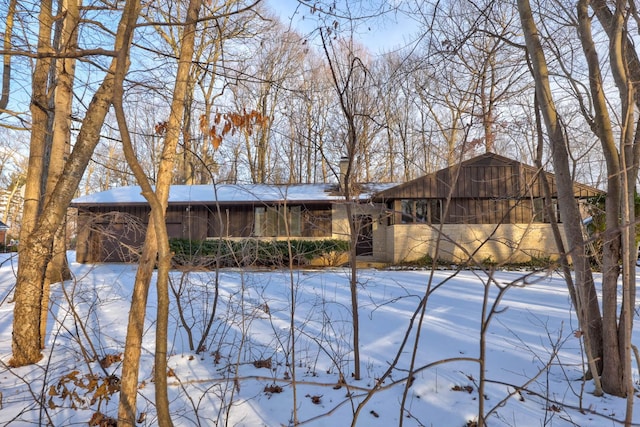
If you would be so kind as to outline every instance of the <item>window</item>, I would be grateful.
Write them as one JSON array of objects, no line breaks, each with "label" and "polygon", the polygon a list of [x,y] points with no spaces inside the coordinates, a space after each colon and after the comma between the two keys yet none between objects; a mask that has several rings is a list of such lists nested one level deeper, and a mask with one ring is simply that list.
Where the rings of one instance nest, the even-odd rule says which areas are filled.
[{"label": "window", "polygon": [[433,199],[429,201],[429,211],[428,216],[430,224],[440,224],[442,221],[442,200]]},{"label": "window", "polygon": [[[301,206],[292,206],[288,208],[288,221],[289,235],[294,236],[301,236],[302,220],[301,210]],[[286,235],[287,230],[284,226],[280,230]]]},{"label": "window", "polygon": [[254,214],[254,235],[260,237],[266,234],[266,219],[265,212],[266,208],[262,207],[256,207]]},{"label": "window", "polygon": [[297,236],[301,236],[302,222],[302,210],[300,206],[290,206],[280,205],[278,206],[256,207],[254,213],[254,235],[258,237]]},{"label": "window", "polygon": [[439,224],[442,219],[442,201],[438,199],[407,199],[405,200],[401,200],[401,207],[402,211],[401,220],[402,223],[418,223]]},{"label": "window", "polygon": [[402,216],[401,223],[411,223],[415,222],[414,219],[414,214],[415,204],[413,200],[402,200],[401,202]]},{"label": "window", "polygon": [[317,208],[312,210],[303,209],[302,214],[302,236],[307,237],[331,237],[332,233],[332,213],[331,208]]},{"label": "window", "polygon": [[429,222],[430,216],[430,204],[428,200],[415,200],[415,217],[418,222]]}]

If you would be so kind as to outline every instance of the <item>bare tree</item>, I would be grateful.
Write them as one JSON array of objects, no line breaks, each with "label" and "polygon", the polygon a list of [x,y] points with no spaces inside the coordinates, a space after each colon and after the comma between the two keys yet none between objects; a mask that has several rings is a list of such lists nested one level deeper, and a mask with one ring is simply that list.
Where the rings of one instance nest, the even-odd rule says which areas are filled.
[{"label": "bare tree", "polygon": [[[153,271],[157,264],[157,285],[158,299],[155,362],[155,383],[159,425],[172,426],[167,391],[167,336],[169,301],[169,270],[171,266],[171,255],[165,217],[170,187],[173,180],[179,140],[184,133],[182,129],[185,112],[192,87],[190,80],[196,45],[195,43],[202,0],[190,0],[184,22],[172,23],[182,27],[176,76],[174,86],[169,119],[156,127],[157,132],[165,136],[154,189],[135,155],[123,105],[125,68],[120,68],[116,74],[117,78],[114,102],[119,129],[122,136],[124,153],[146,199],[151,207],[151,216],[136,276],[128,326],[123,366],[121,396],[118,412],[120,424],[134,426],[136,421],[136,402],[138,373],[147,297]],[[249,3],[231,13],[240,14],[251,10],[255,3]]]},{"label": "bare tree", "polygon": [[[0,112],[3,112],[8,106],[10,96],[11,78],[11,55],[4,54],[3,59],[2,86],[2,92],[0,98]],[[3,49],[6,51],[10,51],[12,42],[14,22],[17,5],[17,0],[10,0],[7,11],[3,41]]]},{"label": "bare tree", "polygon": [[[635,222],[635,184],[637,180],[640,157],[640,131],[637,120],[640,98],[639,88],[640,68],[638,55],[629,36],[629,24],[627,16],[626,2],[616,2],[612,11],[606,2],[598,1],[591,3],[578,1],[578,11],[579,34],[589,71],[589,85],[594,110],[588,114],[591,127],[601,143],[607,167],[606,231],[604,236],[603,283],[603,358],[602,381],[604,390],[610,393],[628,396],[627,421],[631,419],[634,389],[631,371],[631,331],[636,288],[635,281],[636,239]],[[617,147],[608,110],[610,103],[605,96],[602,67],[592,32],[589,8],[591,8],[608,37],[609,45],[608,53],[612,76],[618,90],[619,102],[619,141]],[[622,265],[622,307],[618,318],[618,277],[620,260]],[[635,11],[634,1],[630,4]]]},{"label": "bare tree", "polygon": [[332,125],[331,118],[335,111],[332,95],[332,86],[327,68],[322,60],[308,45],[309,41],[302,41],[306,51],[304,59],[299,65],[306,71],[289,87],[290,91],[286,99],[286,109],[282,111],[283,119],[283,131],[286,146],[284,150],[287,154],[289,169],[289,182],[327,182],[329,178],[329,170],[327,161],[339,157],[339,153],[333,153],[328,140]]},{"label": "bare tree", "polygon": [[286,164],[276,161],[281,158],[282,146],[278,143],[282,138],[272,130],[278,126],[277,120],[281,117],[281,111],[286,108],[287,89],[291,87],[296,78],[300,75],[300,64],[304,63],[303,42],[297,33],[285,30],[275,17],[266,15],[264,22],[257,28],[259,35],[254,42],[256,54],[241,62],[242,74],[237,84],[231,87],[234,96],[235,110],[240,112],[244,109],[257,111],[264,117],[270,118],[270,124],[250,134],[243,133],[243,144],[251,181],[255,183],[282,182],[288,173],[282,170]]},{"label": "bare tree", "polygon": [[419,114],[416,107],[418,101],[412,86],[414,78],[406,64],[411,62],[404,55],[396,52],[386,54],[374,63],[373,75],[377,79],[378,97],[381,106],[382,116],[380,120],[384,125],[384,150],[386,159],[379,161],[384,170],[380,171],[383,179],[393,182],[400,180],[408,181],[416,177],[419,172],[424,173],[426,169],[417,167],[420,157],[418,147],[418,123],[415,116]]},{"label": "bare tree", "polygon": [[168,201],[170,186],[172,182],[177,148],[185,106],[185,99],[189,83],[188,78],[193,58],[197,23],[202,2],[198,0],[190,0],[184,24],[170,116],[166,125],[163,129],[166,133],[161,161],[159,165],[155,189],[153,188],[135,155],[123,106],[126,67],[122,65],[116,70],[114,105],[120,131],[123,141],[123,149],[128,162],[151,207],[151,218],[136,276],[132,306],[130,311],[124,355],[120,403],[118,411],[119,424],[135,426],[136,420],[136,403],[139,363],[147,296],[152,274],[157,262],[157,290],[158,296],[155,363],[155,376],[156,398],[159,426],[172,426],[167,391],[167,333],[169,302],[168,277],[171,264],[171,256],[165,219],[165,213]]},{"label": "bare tree", "polygon": [[[581,226],[580,213],[574,197],[572,176],[569,167],[567,140],[562,127],[552,95],[549,81],[547,64],[543,49],[537,34],[537,30],[528,0],[519,0],[518,7],[536,85],[536,94],[551,146],[557,185],[559,210],[564,224],[564,230],[567,241],[567,250],[575,271],[575,305],[584,333],[585,346],[593,374],[597,377],[598,370],[595,366],[601,352],[602,338],[602,322],[589,261],[584,251],[585,243]],[[599,393],[599,382],[596,382],[596,393]]]},{"label": "bare tree", "polygon": [[[54,64],[53,101],[53,112],[50,147],[47,151],[46,162],[44,205],[48,202],[48,195],[52,194],[55,187],[63,171],[65,162],[70,150],[71,128],[71,118],[73,98],[73,87],[75,76],[75,58],[64,56],[77,50],[77,44],[80,19],[80,8],[81,0],[63,0],[59,6],[59,12],[63,17],[54,39],[58,44],[55,48],[63,57],[56,60]],[[48,264],[43,292],[41,331],[41,346],[44,347],[44,341],[48,312],[49,284],[71,279],[66,253],[66,218],[59,227],[54,240],[51,258]]]},{"label": "bare tree", "polygon": [[[637,86],[640,76],[639,58],[629,35],[637,20],[627,18],[628,7],[635,12],[635,2],[618,2],[612,3],[579,1],[575,12],[560,3],[551,9],[540,9],[543,14],[553,13],[572,30],[578,28],[578,39],[570,38],[568,42],[577,41],[581,45],[586,66],[577,71],[572,66],[575,62],[575,50],[569,52],[571,61],[566,60],[565,51],[556,41],[557,28],[544,27],[544,32],[538,32],[528,1],[520,1],[519,8],[537,88],[538,104],[544,117],[557,176],[569,183],[573,172],[569,167],[571,152],[563,118],[556,108],[552,98],[544,49],[556,55],[557,63],[565,78],[566,84],[585,120],[600,144],[606,165],[607,187],[605,218],[605,229],[601,236],[603,241],[603,277],[602,316],[599,311],[597,298],[588,267],[583,264],[584,244],[578,235],[579,214],[567,199],[560,202],[561,214],[576,275],[576,307],[587,342],[588,360],[599,362],[592,369],[595,379],[601,379],[602,391],[628,398],[627,421],[631,419],[632,410],[631,347],[630,338],[636,287],[635,282],[636,239],[634,203],[640,150],[637,116],[640,99]],[[611,81],[617,89],[617,101],[606,87]],[[607,56],[609,68],[605,67],[599,57],[603,54]],[[622,272],[622,294],[619,293],[618,280]],[[599,49],[598,44],[604,39],[608,49]],[[558,194],[566,193],[568,189],[562,189],[558,179]],[[595,18],[599,24],[594,31],[591,23]],[[586,74],[582,82],[579,76],[586,70]],[[554,31],[552,38],[549,31]]]},{"label": "bare tree", "polygon": [[[139,10],[139,1],[133,0],[125,4],[114,43],[114,50],[119,55],[112,60],[109,71],[95,94],[83,120],[76,142],[58,182],[45,207],[36,222],[31,221],[26,227],[30,232],[21,233],[21,250],[18,267],[18,274],[16,286],[12,343],[13,356],[11,362],[14,367],[35,363],[41,358],[40,349],[40,322],[42,307],[43,286],[45,279],[46,267],[50,258],[55,234],[66,215],[67,208],[77,189],[90,158],[100,138],[100,130],[111,104],[113,93],[113,74],[119,61],[128,61],[132,37]],[[49,14],[46,3],[43,3],[45,18]],[[37,200],[29,199],[30,206],[37,204]],[[34,111],[40,109],[42,105],[34,105]],[[47,18],[42,25],[47,25]],[[34,128],[31,133],[37,132]]]},{"label": "bare tree", "polygon": [[324,50],[333,81],[334,87],[346,129],[343,141],[345,153],[344,160],[345,164],[339,174],[339,179],[341,191],[346,201],[345,206],[349,227],[350,249],[350,264],[351,272],[350,281],[353,330],[354,374],[356,380],[360,379],[359,323],[358,304],[357,246],[359,227],[354,205],[358,195],[358,190],[355,184],[356,170],[356,160],[363,147],[361,128],[362,121],[367,119],[366,111],[363,111],[360,97],[363,88],[369,78],[367,69],[353,48],[352,41],[346,43],[346,49],[341,50],[336,48],[335,44],[327,40],[327,36],[324,32],[321,36]]}]

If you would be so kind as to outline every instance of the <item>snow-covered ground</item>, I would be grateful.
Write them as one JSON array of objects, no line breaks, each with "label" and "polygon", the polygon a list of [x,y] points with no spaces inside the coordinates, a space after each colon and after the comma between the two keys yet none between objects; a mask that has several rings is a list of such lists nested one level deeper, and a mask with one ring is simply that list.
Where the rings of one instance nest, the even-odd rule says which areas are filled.
[{"label": "snow-covered ground", "polygon": [[[360,324],[361,380],[353,379],[352,326],[348,271],[340,269],[306,271],[222,271],[217,279],[214,272],[172,272],[172,283],[181,294],[179,307],[174,297],[171,310],[169,391],[174,424],[178,426],[288,426],[295,417],[302,426],[350,426],[357,412],[356,426],[403,426],[463,427],[477,418],[481,375],[477,359],[480,353],[480,329],[485,291],[490,311],[502,287],[505,291],[487,326],[484,404],[490,426],[615,426],[625,417],[625,400],[608,396],[597,398],[590,394],[593,384],[581,382],[583,362],[579,340],[574,336],[577,326],[564,283],[558,275],[496,272],[492,281],[481,271],[395,271],[361,270],[359,274],[358,305]],[[117,378],[120,374],[119,354],[123,351],[131,291],[136,266],[121,264],[84,265],[72,263],[75,281],[53,286],[45,358],[37,365],[10,370],[5,366],[11,355],[12,287],[15,281],[16,260],[0,254],[0,425],[86,425],[96,412],[115,417],[117,410]],[[138,395],[139,425],[155,425],[153,374],[155,291],[151,289]],[[190,350],[189,340],[197,348],[213,309],[216,281],[220,292],[213,323],[200,353]],[[431,288],[423,314],[419,306]],[[407,376],[413,360],[413,375]]]}]

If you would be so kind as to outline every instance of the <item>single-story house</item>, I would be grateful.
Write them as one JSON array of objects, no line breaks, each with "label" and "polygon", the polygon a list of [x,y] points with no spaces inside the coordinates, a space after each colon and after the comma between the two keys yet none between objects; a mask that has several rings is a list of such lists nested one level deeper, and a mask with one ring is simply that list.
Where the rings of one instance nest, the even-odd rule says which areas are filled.
[{"label": "single-story house", "polygon": [[[251,238],[272,240],[289,238],[306,240],[327,239],[348,239],[349,227],[346,217],[343,197],[337,184],[314,184],[280,185],[256,184],[247,185],[233,184],[215,185],[175,185],[170,188],[166,220],[169,237],[196,240],[219,238],[234,240]],[[71,206],[78,210],[78,231],[76,247],[76,259],[80,262],[110,262],[135,261],[142,245],[151,210],[137,185],[112,189],[74,199]],[[366,192],[359,197],[367,201],[373,192],[389,187],[383,184],[363,186]],[[371,255],[370,232],[359,244],[359,254]]]},{"label": "single-story house", "polygon": [[[362,260],[390,263],[412,261],[426,256],[452,262],[482,261],[503,262],[523,262],[535,257],[557,257],[558,253],[544,205],[543,193],[537,168],[494,154],[488,153],[402,184],[362,184],[357,202],[351,210],[359,225],[357,253]],[[232,239],[317,239],[349,239],[346,203],[338,184],[254,185],[218,185],[171,186],[166,219],[169,236],[195,240],[219,238]],[[72,204],[78,211],[77,261],[84,262],[134,261],[142,243],[151,208],[135,186],[113,189],[75,199]],[[581,201],[603,194],[599,189],[575,183],[575,196]],[[553,174],[545,173],[555,199],[555,180]]]}]

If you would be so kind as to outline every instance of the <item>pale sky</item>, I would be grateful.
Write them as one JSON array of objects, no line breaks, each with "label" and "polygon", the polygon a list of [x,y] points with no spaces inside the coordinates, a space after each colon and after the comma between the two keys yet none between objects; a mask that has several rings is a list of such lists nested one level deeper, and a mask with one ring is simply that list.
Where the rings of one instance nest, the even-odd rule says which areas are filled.
[{"label": "pale sky", "polygon": [[[355,34],[356,38],[370,49],[372,53],[380,53],[386,50],[390,50],[406,44],[411,37],[411,33],[416,30],[416,23],[404,15],[388,13],[385,18],[378,19],[369,23],[361,23]],[[280,15],[283,22],[288,23],[297,28],[303,33],[307,33],[311,31],[315,28],[315,20],[308,7],[300,4],[297,0],[266,0],[266,4],[273,10]]]}]

